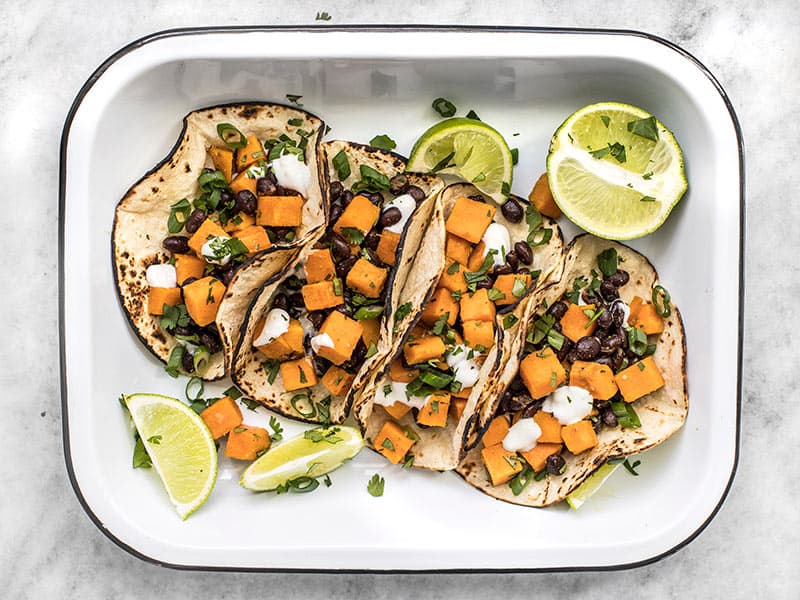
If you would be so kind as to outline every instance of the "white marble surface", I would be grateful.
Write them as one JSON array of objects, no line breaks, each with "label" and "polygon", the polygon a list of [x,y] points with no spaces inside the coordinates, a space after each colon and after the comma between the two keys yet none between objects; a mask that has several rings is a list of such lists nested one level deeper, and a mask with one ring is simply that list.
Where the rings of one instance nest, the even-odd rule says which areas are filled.
[{"label": "white marble surface", "polygon": [[[0,383],[2,411],[0,438],[7,445],[0,475],[0,596],[7,598],[178,598],[268,596],[281,598],[422,597],[447,598],[539,597],[588,598],[611,596],[644,598],[727,597],[797,598],[800,594],[800,522],[796,424],[800,417],[796,364],[787,325],[796,321],[796,299],[800,294],[800,272],[794,259],[800,248],[796,223],[800,217],[796,181],[799,139],[800,7],[792,0],[767,3],[708,1],[613,3],[508,0],[498,7],[489,2],[366,2],[335,0],[313,3],[302,2],[110,1],[96,5],[35,1],[3,3],[0,27],[0,117],[4,139],[0,149],[0,173],[9,188],[3,196],[2,237],[7,257],[0,268],[4,281]],[[330,12],[334,23],[439,23],[601,27],[644,30],[678,43],[706,64],[726,88],[739,114],[747,146],[747,289],[740,463],[732,491],[719,515],[693,543],[657,564],[625,572],[564,574],[373,576],[190,573],[161,569],[129,556],[102,535],[83,513],[68,483],[62,453],[57,340],[57,218],[58,144],[64,118],[81,84],[108,55],[138,37],[166,28],[215,24],[310,24],[319,10]]]}]

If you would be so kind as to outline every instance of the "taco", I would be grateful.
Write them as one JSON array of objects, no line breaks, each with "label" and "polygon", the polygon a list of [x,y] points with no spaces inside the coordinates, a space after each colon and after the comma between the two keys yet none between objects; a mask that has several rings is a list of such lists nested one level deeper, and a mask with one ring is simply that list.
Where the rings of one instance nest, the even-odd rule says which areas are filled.
[{"label": "taco", "polygon": [[264,285],[248,310],[242,335],[235,353],[231,378],[247,396],[286,416],[310,422],[342,422],[375,362],[380,361],[392,345],[395,320],[413,317],[431,282],[424,279],[436,277],[435,266],[416,276],[418,292],[401,293],[426,226],[435,208],[435,199],[443,186],[439,177],[404,173],[406,160],[398,155],[368,146],[341,141],[324,143],[320,151],[327,181],[328,223],[325,229],[282,277]]},{"label": "taco", "polygon": [[116,207],[112,239],[115,278],[122,306],[135,333],[157,358],[166,363],[170,375],[182,373],[212,380],[223,376],[229,366],[247,306],[268,277],[283,271],[304,245],[324,226],[325,217],[317,155],[324,122],[303,110],[275,104],[233,104],[190,112],[184,119],[180,138],[168,156],[129,190]]},{"label": "taco", "polygon": [[656,270],[646,258],[627,246],[587,235],[578,236],[567,248],[562,279],[532,295],[523,310],[525,338],[510,340],[504,349],[512,358],[507,366],[508,389],[486,408],[494,417],[482,434],[481,443],[471,450],[457,471],[469,483],[495,498],[516,504],[541,507],[561,501],[606,462],[620,460],[661,443],[683,426],[688,411],[685,337],[680,313],[659,281]]},{"label": "taco", "polygon": [[535,288],[546,283],[561,262],[563,243],[557,223],[541,216],[526,200],[512,196],[502,208],[472,185],[458,184],[448,186],[441,194],[439,208],[424,237],[430,244],[419,251],[414,266],[429,271],[432,265],[439,267],[421,311],[397,341],[392,352],[357,403],[354,413],[370,445],[393,463],[438,470],[455,469],[462,456],[464,444],[475,428],[475,416],[487,400],[497,393],[503,360],[499,350],[505,337],[514,337],[520,320],[512,311]]}]

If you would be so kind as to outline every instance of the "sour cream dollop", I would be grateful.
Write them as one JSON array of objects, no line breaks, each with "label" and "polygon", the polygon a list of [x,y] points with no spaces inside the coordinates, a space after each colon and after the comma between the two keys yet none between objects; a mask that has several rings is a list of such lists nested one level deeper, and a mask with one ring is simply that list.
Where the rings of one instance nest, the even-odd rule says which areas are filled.
[{"label": "sour cream dollop", "polygon": [[385,230],[395,233],[401,234],[409,218],[416,208],[416,202],[413,197],[408,194],[403,194],[386,203],[383,208],[384,211],[392,206],[401,211],[401,217],[399,221],[392,225],[384,227]]},{"label": "sour cream dollop", "polygon": [[454,380],[461,384],[462,390],[474,386],[479,377],[480,366],[475,359],[481,355],[463,344],[459,344],[447,355],[446,360],[449,367],[453,370],[454,376]]},{"label": "sour cream dollop", "polygon": [[309,168],[296,154],[285,154],[271,161],[271,166],[279,185],[282,187],[295,190],[305,197],[308,195],[308,190],[311,180],[311,173]]},{"label": "sour cream dollop", "polygon": [[310,338],[310,344],[312,349],[314,353],[318,353],[320,348],[323,347],[334,348],[335,345],[331,337],[327,333],[323,333]]},{"label": "sour cream dollop", "polygon": [[505,450],[510,452],[523,451],[528,451],[535,447],[542,432],[540,426],[531,418],[522,418],[510,427],[504,438],[502,443]]},{"label": "sour cream dollop", "polygon": [[177,279],[176,270],[174,266],[170,264],[155,264],[148,267],[146,271],[146,279],[149,286],[159,288],[173,288],[177,287]]},{"label": "sour cream dollop", "polygon": [[374,403],[384,406],[391,406],[397,402],[404,404],[410,407],[420,409],[426,404],[430,396],[413,396],[409,397],[406,395],[407,385],[406,383],[387,381],[383,384],[378,386],[374,399]]},{"label": "sour cream dollop", "polygon": [[485,245],[483,256],[486,257],[491,249],[497,251],[494,257],[494,266],[501,266],[506,263],[505,257],[511,250],[511,243],[509,231],[504,225],[494,222],[489,224],[483,236],[482,240]]},{"label": "sour cream dollop", "polygon": [[562,425],[569,425],[577,422],[589,416],[593,408],[593,400],[591,394],[583,388],[575,386],[561,386],[545,398],[541,409],[552,414]]},{"label": "sour cream dollop", "polygon": [[270,343],[288,331],[290,322],[290,316],[284,309],[271,309],[267,314],[263,328],[258,336],[253,343],[254,346],[262,346]]},{"label": "sour cream dollop", "polygon": [[226,243],[229,238],[220,236],[210,236],[206,242],[202,245],[201,252],[202,256],[210,263],[225,266],[231,261],[231,254],[230,249]]}]

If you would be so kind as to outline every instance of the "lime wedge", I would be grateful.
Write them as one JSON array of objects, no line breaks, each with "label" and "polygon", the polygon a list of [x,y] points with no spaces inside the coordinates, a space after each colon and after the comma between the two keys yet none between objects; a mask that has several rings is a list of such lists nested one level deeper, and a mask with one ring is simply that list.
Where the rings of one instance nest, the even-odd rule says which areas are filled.
[{"label": "lime wedge", "polygon": [[334,470],[357,455],[364,445],[364,441],[358,429],[346,426],[337,426],[328,428],[308,430],[316,434],[306,438],[307,432],[291,439],[269,450],[250,465],[243,473],[239,484],[252,491],[266,491],[273,490],[291,480],[301,477],[318,477]]},{"label": "lime wedge", "polygon": [[200,417],[185,404],[173,398],[152,394],[133,394],[123,398],[150,459],[180,517],[184,520],[207,500],[215,484],[217,473],[217,453],[214,441],[207,427]]},{"label": "lime wedge", "polygon": [[567,503],[574,509],[580,508],[603,484],[620,465],[622,463],[611,464],[605,463],[598,469],[566,498]]},{"label": "lime wedge", "polygon": [[513,163],[512,153],[502,135],[490,126],[478,120],[465,118],[451,118],[436,124],[423,133],[413,147],[407,166],[407,171],[422,172],[435,172],[439,174],[450,174],[472,184],[499,203],[504,203],[509,195],[512,181]]},{"label": "lime wedge", "polygon": [[621,240],[637,238],[652,232],[662,225],[687,188],[682,151],[673,134],[660,122],[644,110],[627,104],[605,102],[587,106],[575,112],[561,125],[552,138],[547,163],[548,180],[555,201],[569,219],[587,231],[603,238]]}]

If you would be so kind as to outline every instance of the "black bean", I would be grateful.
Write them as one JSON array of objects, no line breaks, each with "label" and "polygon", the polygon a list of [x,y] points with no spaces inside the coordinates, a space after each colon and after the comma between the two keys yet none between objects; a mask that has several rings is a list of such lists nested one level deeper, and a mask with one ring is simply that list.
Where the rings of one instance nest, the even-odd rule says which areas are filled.
[{"label": "black bean", "polygon": [[368,198],[373,205],[380,207],[384,204],[384,199],[383,195],[379,192],[374,192],[370,193],[364,193]]},{"label": "black bean", "polygon": [[289,305],[287,295],[281,292],[275,295],[272,302],[271,308],[276,309],[287,310]]},{"label": "black bean", "polygon": [[187,349],[182,356],[181,362],[183,370],[188,373],[194,373],[194,368],[193,355]]},{"label": "black bean", "polygon": [[327,313],[324,311],[312,311],[307,314],[308,319],[312,324],[316,330],[319,330],[327,317]]},{"label": "black bean", "polygon": [[316,355],[313,359],[316,373],[318,376],[322,376],[329,369],[331,365],[330,361],[324,358]]},{"label": "black bean", "polygon": [[509,385],[509,389],[513,392],[520,392],[525,390],[526,388],[524,383],[520,377],[516,376]]},{"label": "black bean", "polygon": [[501,411],[507,413],[513,413],[522,410],[532,402],[531,396],[525,392],[513,393],[509,390],[508,390],[501,401]]},{"label": "black bean", "polygon": [[420,202],[425,199],[426,195],[424,191],[420,188],[411,184],[405,192],[410,195],[416,202]]},{"label": "black bean", "polygon": [[624,361],[625,354],[623,350],[619,348],[616,353],[612,355],[612,368],[616,373],[620,369]]},{"label": "black bean", "polygon": [[343,260],[351,255],[351,251],[348,244],[341,236],[334,232],[330,232],[330,242],[332,246],[331,248],[335,260]]},{"label": "black bean", "polygon": [[206,347],[211,354],[219,352],[224,348],[218,336],[207,330],[204,330],[199,333],[199,339],[202,345]]},{"label": "black bean", "polygon": [[622,304],[616,302],[611,305],[610,310],[612,317],[612,325],[614,328],[618,328],[622,327],[624,321],[625,315],[625,311]]},{"label": "black bean", "polygon": [[364,248],[363,251],[366,255],[369,261],[374,264],[379,266],[383,264],[379,258],[374,250],[368,248]]},{"label": "black bean", "polygon": [[195,233],[200,227],[207,217],[207,213],[201,209],[195,209],[189,216],[185,224],[185,228],[188,233]]},{"label": "black bean", "polygon": [[236,270],[234,266],[232,265],[227,268],[219,270],[218,278],[226,287],[229,286],[234,276]]},{"label": "black bean", "polygon": [[614,273],[604,279],[613,285],[618,288],[628,283],[630,277],[627,271],[622,270],[618,270]]},{"label": "black bean", "polygon": [[380,242],[380,235],[373,230],[372,230],[366,234],[364,238],[364,246],[372,250],[376,250]]},{"label": "black bean", "polygon": [[278,182],[275,173],[271,171],[267,173],[266,178],[270,181],[277,186]]},{"label": "black bean", "polygon": [[477,281],[475,284],[476,289],[489,289],[493,287],[493,283],[491,279],[487,278],[483,278],[483,279]]},{"label": "black bean", "polygon": [[515,252],[509,252],[505,257],[506,264],[514,271],[518,268],[519,262],[517,256]]},{"label": "black bean", "polygon": [[593,331],[593,336],[597,338],[601,343],[607,338],[609,334],[609,330],[608,329],[596,328],[594,332]]},{"label": "black bean", "polygon": [[618,298],[619,294],[617,289],[611,282],[607,281],[603,281],[600,285],[599,291],[602,298],[608,302]]},{"label": "black bean", "polygon": [[559,320],[553,324],[552,329],[560,333],[564,332],[563,331],[563,327]]},{"label": "black bean", "polygon": [[587,289],[582,290],[581,297],[584,304],[596,304],[594,305],[600,304],[600,298],[597,297],[597,295]]},{"label": "black bean", "polygon": [[612,327],[613,323],[613,317],[610,310],[604,310],[598,317],[596,321],[598,328],[605,329]]},{"label": "black bean", "polygon": [[580,360],[592,360],[599,354],[601,345],[599,340],[593,336],[584,336],[577,341],[575,348],[576,357]]},{"label": "black bean", "polygon": [[617,418],[612,409],[608,409],[603,411],[602,411],[601,415],[603,424],[610,427],[616,427],[618,424]]},{"label": "black bean", "polygon": [[165,238],[162,243],[163,248],[174,254],[185,254],[189,252],[190,248],[188,242],[188,237],[184,236],[174,235]]},{"label": "black bean", "polygon": [[340,197],[344,191],[344,188],[341,182],[335,181],[330,184],[329,191],[329,196],[332,201],[334,201]]},{"label": "black bean", "polygon": [[234,208],[234,212],[241,212],[248,215],[255,215],[257,208],[257,204],[258,202],[256,196],[249,190],[240,190],[236,195],[236,202]]},{"label": "black bean", "polygon": [[501,212],[507,220],[513,223],[520,223],[522,220],[524,215],[524,211],[518,202],[514,198],[510,198],[501,206]]},{"label": "black bean", "polygon": [[220,201],[219,206],[225,207],[232,208],[235,201],[234,196],[232,192],[228,190],[223,190],[220,195]]},{"label": "black bean", "polygon": [[184,287],[191,283],[198,280],[198,278],[194,277],[188,277],[182,282],[182,286]]},{"label": "black bean", "polygon": [[274,227],[273,230],[275,237],[279,241],[287,240],[287,236],[290,234],[294,234],[294,227]]},{"label": "black bean", "polygon": [[189,326],[183,326],[177,325],[174,329],[174,335],[191,336],[197,333],[196,328]]},{"label": "black bean", "polygon": [[350,358],[339,366],[347,371],[354,372],[359,368],[365,357],[367,350],[367,348],[363,341],[364,340],[359,340]]},{"label": "black bean", "polygon": [[349,306],[345,304],[341,304],[334,308],[334,310],[339,312],[347,316],[351,316],[352,310]]},{"label": "black bean", "polygon": [[517,241],[514,246],[514,252],[519,261],[523,264],[527,265],[531,265],[533,260],[532,252],[530,246],[526,242],[522,241]]},{"label": "black bean", "polygon": [[294,293],[289,295],[287,299],[290,307],[298,307],[302,308],[305,306],[303,297],[302,293]]},{"label": "black bean", "polygon": [[523,410],[521,414],[521,418],[532,418],[541,408],[545,399],[540,399],[531,401]]},{"label": "black bean", "polygon": [[606,400],[598,400],[593,403],[595,408],[599,411],[601,412],[609,408],[610,406],[610,402]]},{"label": "black bean", "polygon": [[390,191],[394,196],[398,196],[406,192],[409,185],[408,177],[404,174],[401,173],[394,176],[390,179]]},{"label": "black bean", "polygon": [[579,360],[575,349],[576,348],[572,348],[565,356],[563,360],[569,363],[573,363],[577,360]]},{"label": "black bean", "polygon": [[273,196],[277,193],[277,188],[276,184],[266,177],[261,177],[257,179],[256,188],[256,192],[258,196]]},{"label": "black bean", "polygon": [[567,313],[568,307],[566,303],[562,301],[557,301],[550,306],[547,311],[547,314],[555,318],[556,321],[559,321]]},{"label": "black bean", "polygon": [[504,264],[494,268],[493,273],[496,275],[510,274],[514,272],[514,269],[508,264]]},{"label": "black bean", "polygon": [[561,471],[565,464],[565,460],[560,454],[554,453],[547,457],[546,462],[546,470],[550,475],[557,476],[561,474]]},{"label": "black bean", "polygon": [[556,352],[556,356],[560,361],[564,361],[567,355],[573,348],[573,343],[568,338],[564,338],[564,340],[562,344],[562,348]]},{"label": "black bean", "polygon": [[623,336],[616,333],[610,335],[605,339],[601,343],[600,349],[600,353],[604,355],[610,355],[623,345]]},{"label": "black bean", "polygon": [[354,196],[353,191],[352,193],[350,190],[346,190],[341,194],[340,199],[341,202],[344,207],[348,206],[352,200]]},{"label": "black bean", "polygon": [[337,276],[343,279],[347,277],[347,275],[352,268],[358,260],[357,256],[350,255],[349,257],[337,263],[336,263],[335,267]]},{"label": "black bean", "polygon": [[[530,269],[520,266],[521,267],[517,268],[516,273],[522,275],[529,275],[530,273]],[[535,276],[533,279],[536,280]]]},{"label": "black bean", "polygon": [[392,206],[387,208],[381,213],[380,217],[379,222],[381,226],[386,227],[393,225],[397,223],[401,220],[402,216],[402,212],[396,206]]},{"label": "black bean", "polygon": [[339,204],[332,204],[330,208],[329,223],[336,223],[343,212],[343,207]]},{"label": "black bean", "polygon": [[602,356],[598,358],[597,358],[593,361],[594,363],[602,365],[607,366],[613,370],[613,360],[611,357],[607,356]]}]

